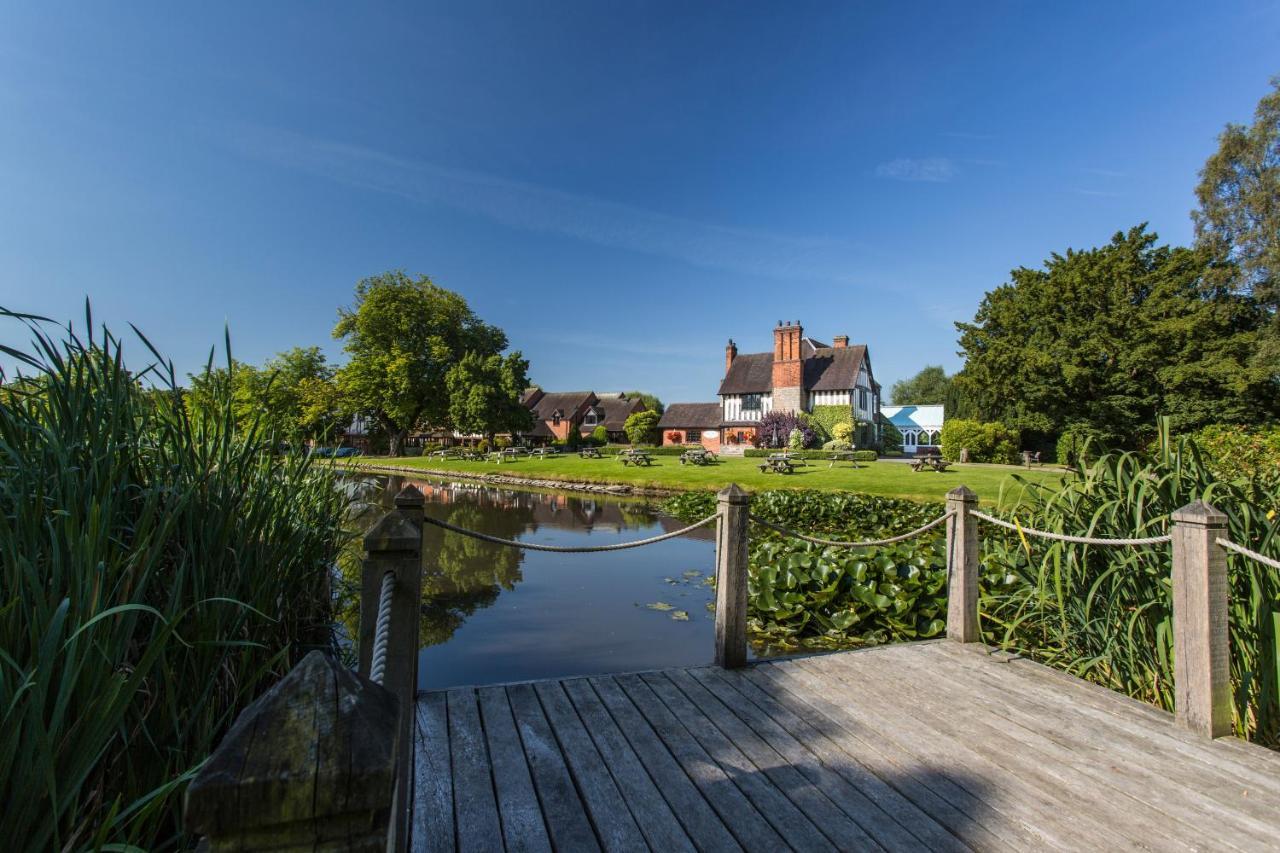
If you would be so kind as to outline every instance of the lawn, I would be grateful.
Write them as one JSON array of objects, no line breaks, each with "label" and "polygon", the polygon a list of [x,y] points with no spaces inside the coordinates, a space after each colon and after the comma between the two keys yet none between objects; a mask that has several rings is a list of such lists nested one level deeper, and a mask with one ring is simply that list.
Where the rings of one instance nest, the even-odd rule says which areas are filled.
[{"label": "lawn", "polygon": [[583,459],[573,454],[545,459],[524,458],[502,464],[416,457],[392,458],[371,457],[352,463],[356,465],[384,466],[477,474],[499,474],[561,480],[568,482],[613,483],[672,489],[718,489],[733,482],[750,491],[783,488],[847,491],[917,500],[941,500],[947,491],[962,484],[975,491],[984,503],[996,503],[1003,493],[1015,501],[1023,486],[1021,482],[1056,483],[1064,476],[1061,470],[1047,467],[1029,470],[1015,466],[976,464],[955,465],[945,473],[930,471],[914,472],[907,463],[884,461],[861,463],[855,471],[847,462],[830,469],[825,461],[813,461],[789,475],[759,472],[757,458],[726,458],[708,466],[682,465],[676,456],[657,456],[650,467],[623,466],[616,458]]}]

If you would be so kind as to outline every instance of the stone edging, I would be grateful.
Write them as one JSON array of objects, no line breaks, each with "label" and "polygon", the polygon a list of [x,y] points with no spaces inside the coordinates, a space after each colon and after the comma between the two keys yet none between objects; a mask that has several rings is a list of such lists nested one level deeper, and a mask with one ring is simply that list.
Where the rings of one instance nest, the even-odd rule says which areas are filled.
[{"label": "stone edging", "polygon": [[357,463],[349,465],[350,470],[364,472],[472,480],[494,485],[504,485],[624,496],[666,497],[682,493],[682,490],[648,487],[639,487],[627,484],[591,483],[513,476],[494,473],[483,473],[466,471],[430,469],[413,467]]}]

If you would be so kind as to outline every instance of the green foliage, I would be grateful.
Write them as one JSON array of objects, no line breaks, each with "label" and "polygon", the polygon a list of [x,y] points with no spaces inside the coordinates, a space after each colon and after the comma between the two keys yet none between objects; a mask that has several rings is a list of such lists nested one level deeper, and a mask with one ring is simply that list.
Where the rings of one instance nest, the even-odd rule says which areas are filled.
[{"label": "green foliage", "polygon": [[1051,256],[1042,269],[1014,269],[1011,282],[986,294],[972,323],[957,323],[967,364],[955,380],[985,420],[997,420],[1020,430],[1054,435],[1073,422],[1085,422],[1104,435],[1116,436],[1120,446],[1138,447],[1158,413],[1172,416],[1175,429],[1186,430],[1213,422],[1246,423],[1262,420],[1280,407],[1274,364],[1257,364],[1254,357],[1269,318],[1258,300],[1209,283],[1205,276],[1211,259],[1202,251],[1155,245],[1157,237],[1140,226],[1116,235],[1105,247]]},{"label": "green foliage", "polygon": [[605,426],[599,425],[592,430],[591,437],[592,443],[599,447],[605,446],[608,442],[608,432]]},{"label": "green foliage", "polygon": [[626,397],[631,400],[638,399],[649,409],[657,412],[660,414],[664,412],[664,405],[660,399],[656,395],[645,392],[637,391],[624,392]]},{"label": "green foliage", "polygon": [[800,450],[805,448],[805,434],[798,428],[792,430],[788,437],[788,447],[792,450]]},{"label": "green foliage", "polygon": [[652,410],[646,410],[632,413],[624,423],[624,430],[632,445],[651,444],[657,444],[659,440],[658,422],[661,417],[659,412]]},{"label": "green foliage", "polygon": [[[785,451],[792,456],[808,460],[818,460],[829,461],[831,449],[824,448],[818,448],[795,450],[789,449]],[[780,452],[779,450],[764,448],[749,448],[744,451],[744,457],[751,458],[762,458]],[[854,450],[854,457],[855,461],[874,461],[879,457],[875,450]]]},{"label": "green foliage", "polygon": [[1192,437],[1202,453],[1205,464],[1216,479],[1230,481],[1259,479],[1273,488],[1280,488],[1280,425],[1273,424],[1265,427],[1251,428],[1233,425],[1214,425],[1196,432]]},{"label": "green foliage", "polygon": [[[749,627],[754,641],[778,652],[804,648],[847,648],[870,644],[938,636],[945,630],[946,574],[943,537],[930,534],[902,545],[883,548],[853,549],[815,546],[753,526],[749,565]],[[762,492],[753,498],[751,510],[757,516],[807,534],[842,540],[878,538],[909,531],[942,514],[943,506],[848,493],[778,490]],[[662,510],[689,522],[715,511],[715,496],[709,493],[689,493],[663,502]]]},{"label": "green foliage", "polygon": [[1086,423],[1076,423],[1069,426],[1060,434],[1056,446],[1056,458],[1059,465],[1074,466],[1080,462],[1091,463],[1097,460],[1106,450],[1107,446],[1115,437],[1105,435]]},{"label": "green foliage", "polygon": [[852,444],[847,440],[832,440],[824,443],[821,449],[828,451],[848,451],[852,450]]},{"label": "green foliage", "polygon": [[1280,194],[1280,80],[1280,75],[1272,80],[1273,89],[1258,102],[1253,125],[1228,124],[1219,138],[1219,149],[1206,161],[1196,193],[1201,208],[1192,212],[1198,244],[1222,262],[1217,271],[1236,292],[1251,294],[1273,310],[1280,308]]},{"label": "green foliage", "polygon": [[478,434],[491,438],[497,433],[517,433],[529,430],[533,424],[533,414],[520,400],[527,383],[528,363],[518,351],[504,357],[500,355],[483,356],[476,353],[467,353],[447,372],[445,381],[449,397],[449,413],[452,425],[463,433]]},{"label": "green foliage", "polygon": [[4,662],[0,674],[0,835],[23,849],[187,849],[196,841],[181,834],[184,785],[248,703],[282,676],[311,644],[332,645],[327,579],[340,547],[345,499],[330,475],[299,454],[276,456],[260,419],[238,426],[229,394],[194,419],[187,414],[171,368],[152,351],[162,366],[131,374],[125,367],[119,342],[104,329],[99,338],[55,340],[30,320],[34,350],[16,356],[40,381],[23,385],[0,406],[0,638]]},{"label": "green foliage", "polygon": [[[989,640],[1129,695],[1171,710],[1173,701],[1171,554],[1170,547],[1104,548],[1028,539],[987,527],[983,533],[985,575],[981,613]],[[1175,444],[1165,441],[1151,458],[1132,453],[1111,453],[1091,464],[1077,466],[1075,476],[1053,490],[1029,484],[1016,519],[1022,526],[1055,532],[1111,538],[1155,536],[1167,532],[1169,513],[1196,500],[1207,500],[1228,516],[1228,538],[1261,553],[1280,558],[1280,490],[1264,476],[1222,481],[1192,441],[1184,438]],[[1280,594],[1280,572],[1233,554],[1229,556],[1231,668],[1236,733],[1273,747],[1280,747],[1280,639],[1277,635]]]},{"label": "green foliage", "polygon": [[941,365],[928,365],[913,377],[895,382],[891,389],[890,400],[897,405],[937,405],[945,403],[952,381]]},{"label": "green foliage", "polygon": [[960,419],[948,419],[944,424],[941,432],[942,452],[945,459],[958,462],[962,450],[967,449],[969,462],[977,462],[1011,464],[1019,461],[1018,433],[999,423],[985,423]]},{"label": "green foliage", "polygon": [[[852,424],[852,409],[846,405],[820,405],[814,406],[808,422],[822,441],[841,438],[835,433],[838,426],[843,423]],[[845,438],[841,440],[851,441],[851,438]]]},{"label": "green foliage", "polygon": [[854,440],[855,427],[851,418],[837,422],[831,430],[831,434],[834,440],[850,443]]},{"label": "green foliage", "polygon": [[881,439],[880,444],[881,450],[885,452],[901,452],[903,438],[898,428],[887,419],[882,417],[880,421],[880,435]]},{"label": "green foliage", "polygon": [[499,328],[481,322],[460,295],[437,286],[424,276],[413,279],[398,270],[362,280],[356,286],[354,307],[340,310],[333,336],[342,339],[350,361],[338,372],[338,386],[355,410],[370,414],[389,433],[392,455],[398,455],[406,432],[422,423],[443,424],[449,422],[450,397],[446,383],[447,372],[469,352],[484,358],[500,354],[507,347],[507,338]]}]

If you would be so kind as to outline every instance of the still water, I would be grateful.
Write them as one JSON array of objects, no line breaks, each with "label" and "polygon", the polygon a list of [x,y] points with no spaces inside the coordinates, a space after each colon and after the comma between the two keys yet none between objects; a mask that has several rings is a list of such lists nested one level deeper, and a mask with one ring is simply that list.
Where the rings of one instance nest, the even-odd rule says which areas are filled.
[{"label": "still water", "polygon": [[[419,689],[706,664],[713,656],[714,616],[708,607],[714,595],[706,580],[714,571],[714,526],[704,527],[685,536],[636,549],[608,553],[564,554],[521,550],[482,542],[427,524],[424,533],[424,586],[419,663]],[[455,525],[509,539],[553,545],[594,546],[641,539],[686,526],[677,519],[661,514],[654,503],[628,499],[520,491],[447,481],[380,477],[364,480],[366,500],[386,506],[403,486],[413,482],[426,496],[426,513]]]}]

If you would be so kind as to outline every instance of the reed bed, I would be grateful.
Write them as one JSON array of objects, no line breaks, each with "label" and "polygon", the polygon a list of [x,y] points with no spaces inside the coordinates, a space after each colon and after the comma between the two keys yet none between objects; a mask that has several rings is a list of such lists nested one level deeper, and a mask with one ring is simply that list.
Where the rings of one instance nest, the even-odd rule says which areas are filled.
[{"label": "reed bed", "polygon": [[[1134,548],[1072,545],[1025,537],[988,526],[984,527],[982,622],[988,641],[1169,710],[1173,705],[1171,550],[1168,545]],[[1112,538],[1146,537],[1167,533],[1169,513],[1195,500],[1208,501],[1228,516],[1228,538],[1267,556],[1280,556],[1280,493],[1266,477],[1218,479],[1195,444],[1188,439],[1172,440],[1165,430],[1154,454],[1114,453],[1077,468],[1076,475],[1054,489],[1027,482],[1016,511],[1004,514],[1025,526],[1052,532]],[[1280,571],[1233,554],[1228,559],[1231,589],[1230,632],[1236,734],[1280,749]]]},{"label": "reed bed", "polygon": [[330,474],[301,457],[271,455],[272,439],[253,425],[237,433],[229,406],[194,420],[187,413],[171,367],[138,335],[154,364],[134,374],[125,368],[121,341],[86,317],[87,338],[52,327],[43,319],[2,311],[4,318],[25,324],[32,342],[27,349],[3,348],[22,364],[22,379],[8,377],[0,395],[0,803],[0,836],[31,850],[176,849],[191,842],[181,832],[181,795],[187,783],[239,712],[310,647],[332,643],[327,575],[341,544],[345,500]]}]

